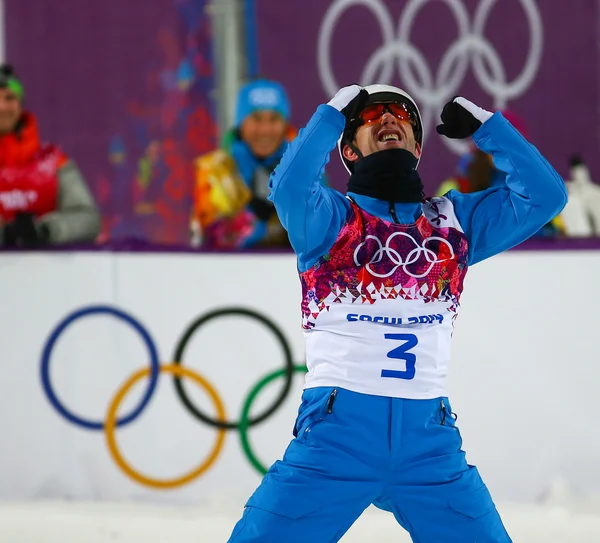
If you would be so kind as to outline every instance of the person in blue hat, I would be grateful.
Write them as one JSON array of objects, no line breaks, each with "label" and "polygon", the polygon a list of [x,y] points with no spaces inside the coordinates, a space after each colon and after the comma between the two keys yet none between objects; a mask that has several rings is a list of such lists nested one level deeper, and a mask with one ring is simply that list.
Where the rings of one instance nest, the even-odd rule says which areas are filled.
[{"label": "person in blue hat", "polygon": [[270,175],[280,161],[289,142],[296,134],[290,125],[290,103],[284,88],[277,82],[265,79],[258,79],[243,86],[238,94],[235,116],[234,127],[224,135],[222,148],[197,158],[195,166],[195,176],[194,205],[192,219],[192,239],[195,244],[211,249],[240,249],[261,246],[289,246],[287,235],[277,217],[274,206],[268,199],[269,190],[268,185]]}]

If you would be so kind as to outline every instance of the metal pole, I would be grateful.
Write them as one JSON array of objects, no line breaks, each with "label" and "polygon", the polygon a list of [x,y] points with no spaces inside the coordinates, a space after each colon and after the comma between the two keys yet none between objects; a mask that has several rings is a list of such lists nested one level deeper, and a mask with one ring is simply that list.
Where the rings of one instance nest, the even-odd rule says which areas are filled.
[{"label": "metal pole", "polygon": [[244,36],[242,21],[242,0],[212,0],[209,9],[213,19],[213,40],[215,59],[216,81],[216,97],[218,122],[221,135],[232,126],[234,118],[235,103],[238,90],[244,78],[245,64],[243,60],[242,51]]},{"label": "metal pole", "polygon": [[5,40],[6,35],[5,28],[5,4],[4,0],[0,0],[0,63],[6,62]]}]

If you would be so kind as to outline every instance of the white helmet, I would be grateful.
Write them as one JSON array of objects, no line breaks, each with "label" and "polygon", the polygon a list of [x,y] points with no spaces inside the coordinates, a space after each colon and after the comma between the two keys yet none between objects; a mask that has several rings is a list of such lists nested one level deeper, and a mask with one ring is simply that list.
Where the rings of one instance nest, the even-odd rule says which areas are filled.
[{"label": "white helmet", "polygon": [[[363,87],[369,93],[369,98],[365,105],[369,105],[375,103],[382,103],[400,101],[407,104],[413,111],[416,116],[417,123],[414,128],[415,136],[415,140],[422,149],[423,143],[423,133],[422,118],[418,108],[415,102],[407,92],[397,87],[383,84],[374,84]],[[340,137],[337,144],[339,155],[347,171],[352,174],[352,163],[345,159],[342,152],[342,140],[344,139],[345,131]]]}]

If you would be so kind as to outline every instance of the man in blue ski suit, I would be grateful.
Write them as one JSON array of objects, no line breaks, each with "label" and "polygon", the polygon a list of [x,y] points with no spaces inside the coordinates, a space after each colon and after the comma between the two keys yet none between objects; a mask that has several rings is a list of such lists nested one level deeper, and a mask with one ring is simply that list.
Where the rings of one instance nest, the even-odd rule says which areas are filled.
[{"label": "man in blue ski suit", "polygon": [[[229,540],[233,543],[328,543],[338,541],[370,503],[391,512],[416,543],[511,542],[488,491],[476,468],[467,463],[445,388],[452,330],[467,267],[508,249],[530,237],[561,211],[567,200],[564,181],[537,150],[497,111],[494,115],[459,96],[444,106],[437,132],[449,138],[472,138],[479,148],[493,157],[495,167],[506,173],[503,184],[470,195],[451,191],[443,197],[423,199],[423,185],[416,170],[423,146],[423,126],[417,105],[405,91],[388,85],[350,86],[342,88],[327,104],[320,105],[310,121],[291,144],[271,177],[271,199],[296,251],[302,288],[302,321],[305,334],[308,374],[292,440],[281,461],[275,462],[249,501]],[[350,174],[346,197],[319,182],[335,144]]]}]

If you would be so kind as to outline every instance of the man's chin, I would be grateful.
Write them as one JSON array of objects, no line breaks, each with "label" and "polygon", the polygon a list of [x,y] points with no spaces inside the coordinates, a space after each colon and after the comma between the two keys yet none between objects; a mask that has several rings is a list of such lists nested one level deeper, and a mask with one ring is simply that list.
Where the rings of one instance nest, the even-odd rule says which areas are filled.
[{"label": "man's chin", "polygon": [[404,145],[400,142],[386,143],[379,143],[378,141],[377,147],[379,151],[381,151],[391,149],[403,149]]}]

